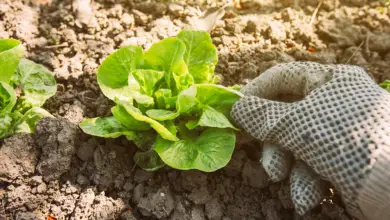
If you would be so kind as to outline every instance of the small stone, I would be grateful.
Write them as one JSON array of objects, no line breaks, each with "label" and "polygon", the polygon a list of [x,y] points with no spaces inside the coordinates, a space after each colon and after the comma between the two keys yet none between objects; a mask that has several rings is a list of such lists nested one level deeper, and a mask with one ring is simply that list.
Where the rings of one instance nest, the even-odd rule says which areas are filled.
[{"label": "small stone", "polygon": [[[175,206],[175,203],[171,193],[168,187],[164,187],[160,189],[155,193],[152,193],[148,194],[148,196],[141,199],[138,204],[138,208],[140,209],[141,213],[148,213],[152,214],[155,218],[159,219],[163,219],[168,217],[173,210]],[[160,196],[163,192],[164,196]]]},{"label": "small stone", "polygon": [[266,61],[271,61],[276,59],[277,55],[274,51],[268,51],[264,53],[263,56],[263,60]]},{"label": "small stone", "polygon": [[68,188],[66,188],[65,191],[66,194],[71,194],[71,190]]},{"label": "small stone", "polygon": [[32,220],[41,219],[45,219],[45,218],[42,213],[28,212],[22,212],[18,211],[16,214],[15,220]]},{"label": "small stone", "polygon": [[267,30],[267,32],[269,36],[272,40],[273,41],[282,41],[286,40],[287,37],[285,25],[284,27],[283,23],[276,21],[272,21],[270,22],[269,23],[269,27]]},{"label": "small stone", "polygon": [[263,188],[267,186],[268,184],[268,176],[263,168],[260,163],[252,161],[247,161],[244,166],[242,173],[242,177],[244,182],[248,185],[257,188]]},{"label": "small stone", "polygon": [[133,24],[134,24],[135,20],[134,21],[134,16],[127,13],[124,13],[122,16],[121,20],[122,24],[127,25],[125,26],[129,26]]},{"label": "small stone", "polygon": [[230,177],[238,176],[241,172],[243,164],[243,158],[244,158],[246,154],[245,151],[240,150],[233,153],[232,158],[224,169],[226,175]]},{"label": "small stone", "polygon": [[81,185],[84,185],[88,183],[88,178],[83,175],[79,174],[77,177],[77,183]]},{"label": "small stone", "polygon": [[289,8],[285,9],[282,13],[282,19],[287,22],[292,21],[294,19],[295,13],[293,9]]},{"label": "small stone", "polygon": [[145,14],[142,12],[135,9],[131,12],[133,12],[135,23],[141,25],[146,25],[149,21],[149,17]]},{"label": "small stone", "polygon": [[275,199],[270,199],[262,203],[262,211],[264,215],[266,220],[278,220],[282,219],[281,214],[281,208],[282,206],[279,200]]},{"label": "small stone", "polygon": [[52,205],[50,209],[52,213],[52,214],[57,215],[57,216],[61,214],[62,211],[60,207],[58,206]]},{"label": "small stone", "polygon": [[197,205],[201,205],[206,203],[210,196],[210,195],[207,188],[205,187],[201,187],[201,188],[194,190],[188,197],[188,199],[195,203]]},{"label": "small stone", "polygon": [[367,1],[365,0],[343,0],[343,2],[344,4],[356,7],[360,7],[365,5]]},{"label": "small stone", "polygon": [[8,191],[12,191],[16,188],[15,187],[14,185],[11,185],[7,186],[7,188]]},{"label": "small stone", "polygon": [[389,42],[390,37],[390,33],[372,33],[374,34],[370,34],[369,41],[369,48],[371,51],[382,52],[386,52],[390,51],[390,40]]},{"label": "small stone", "polygon": [[134,189],[133,196],[133,201],[134,203],[138,203],[142,197],[143,197],[145,188],[143,183],[138,184]]},{"label": "small stone", "polygon": [[177,202],[176,207],[175,207],[173,212],[170,216],[169,220],[175,220],[190,219],[189,214],[188,215],[187,211],[185,207],[185,204],[183,204],[185,200],[183,198],[179,196],[176,197]]},{"label": "small stone", "polygon": [[[75,101],[72,105],[70,105],[65,114],[63,117],[71,122],[75,124],[78,124],[83,120],[84,116],[83,118],[84,113],[83,106],[79,101]],[[82,67],[81,62],[80,65],[78,69],[81,71]],[[72,71],[75,72],[77,71]]]},{"label": "small stone", "polygon": [[47,190],[47,185],[44,183],[40,184],[36,189],[37,189],[37,193],[41,194],[46,192]]},{"label": "small stone", "polygon": [[202,206],[197,206],[193,208],[191,212],[191,219],[194,220],[204,220],[206,219],[205,216],[204,210]]},{"label": "small stone", "polygon": [[339,217],[345,214],[342,213],[345,211],[341,207],[334,203],[333,204],[327,203],[326,202],[321,205],[322,209],[322,213],[332,219],[343,219]]},{"label": "small stone", "polygon": [[139,183],[144,182],[148,180],[153,178],[154,174],[154,172],[145,171],[145,170],[138,168],[137,167],[134,177],[135,182]]},{"label": "small stone", "polygon": [[223,35],[221,38],[223,44],[227,46],[231,46],[233,43],[233,39],[232,37]]},{"label": "small stone", "polygon": [[229,31],[234,33],[238,33],[238,34],[242,32],[241,29],[240,25],[236,23],[230,23],[228,24],[227,24],[225,29]]},{"label": "small stone", "polygon": [[184,9],[183,6],[180,5],[175,3],[172,3],[168,5],[168,11],[172,14],[177,17],[181,17],[184,13]]},{"label": "small stone", "polygon": [[82,143],[80,147],[77,150],[77,156],[83,161],[87,161],[93,158],[93,154],[97,145],[95,139],[89,139],[86,143]]},{"label": "small stone", "polygon": [[262,0],[241,0],[240,2],[240,6],[245,9],[255,8],[261,6],[262,4]]},{"label": "small stone", "polygon": [[125,46],[134,45],[139,45],[138,42],[138,41],[137,37],[133,37],[129,38],[122,42],[121,47]]},{"label": "small stone", "polygon": [[71,191],[71,193],[75,193],[79,191],[78,190],[75,186],[72,185],[69,187]]},{"label": "small stone", "polygon": [[77,189],[73,186],[72,185],[68,186],[65,190],[65,193],[68,194],[72,194],[77,192]]},{"label": "small stone", "polygon": [[223,212],[222,207],[217,198],[213,198],[213,199],[206,203],[205,205],[205,209],[206,215],[209,220],[220,220],[222,217]]},{"label": "small stone", "polygon": [[252,35],[244,35],[242,38],[242,42],[245,43],[251,43],[255,41],[257,39]]},{"label": "small stone", "polygon": [[32,195],[33,194],[37,194],[37,187],[33,188],[31,190]]},{"label": "small stone", "polygon": [[162,16],[166,13],[167,9],[167,8],[166,4],[162,3],[156,3],[154,6],[153,15],[158,17]]},{"label": "small stone", "polygon": [[134,186],[132,182],[128,180],[123,186],[122,188],[124,189],[122,190],[129,191],[131,190],[134,189]]},{"label": "small stone", "polygon": [[207,184],[207,175],[199,171],[193,170],[189,170],[191,171],[187,171],[181,172],[182,178],[182,187],[187,190],[191,191],[195,188],[198,188],[202,186],[206,186]]},{"label": "small stone", "polygon": [[29,181],[29,185],[34,186],[36,186],[42,183],[43,181],[42,176],[34,176],[32,177],[31,177]]},{"label": "small stone", "polygon": [[136,220],[136,218],[133,213],[134,212],[132,212],[129,210],[126,211],[121,214],[121,220]]}]

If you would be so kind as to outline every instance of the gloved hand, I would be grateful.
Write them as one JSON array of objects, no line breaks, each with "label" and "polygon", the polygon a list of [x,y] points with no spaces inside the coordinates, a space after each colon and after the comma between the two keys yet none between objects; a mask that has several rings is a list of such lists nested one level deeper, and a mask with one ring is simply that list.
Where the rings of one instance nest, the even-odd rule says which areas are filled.
[{"label": "gloved hand", "polygon": [[[378,86],[361,67],[346,65],[326,65],[310,62],[292,62],[278,65],[268,70],[240,90],[246,95],[234,105],[231,114],[234,121],[256,139],[264,141],[263,152],[261,162],[272,181],[279,181],[290,176],[292,200],[298,213],[303,214],[320,203],[323,198],[323,188],[321,184],[322,179],[330,181],[341,194],[348,212],[359,219],[380,220],[390,219],[390,93]],[[278,102],[279,98],[285,95],[300,97],[300,101],[290,102]],[[295,163],[290,156],[289,151],[295,156]]]}]

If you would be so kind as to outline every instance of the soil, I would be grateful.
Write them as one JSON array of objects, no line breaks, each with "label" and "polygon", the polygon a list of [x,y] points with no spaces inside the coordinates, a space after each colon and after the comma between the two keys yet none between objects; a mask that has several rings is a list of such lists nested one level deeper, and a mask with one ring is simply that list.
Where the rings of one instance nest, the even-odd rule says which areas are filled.
[{"label": "soil", "polygon": [[[132,160],[136,148],[123,138],[113,139],[102,139],[82,134],[77,125],[84,117],[94,117],[108,115],[113,104],[102,95],[97,84],[95,73],[102,60],[111,52],[123,45],[137,44],[146,49],[153,43],[166,37],[175,35],[180,30],[189,26],[209,8],[220,7],[229,1],[202,0],[196,1],[89,0],[0,0],[0,38],[12,37],[23,41],[29,58],[44,65],[53,71],[58,82],[58,93],[44,105],[57,119],[44,119],[40,121],[34,134],[15,135],[0,142],[0,219],[122,219],[221,220],[263,219],[267,220],[290,219],[314,220],[329,219],[345,220],[350,219],[337,195],[329,198],[303,217],[295,213],[289,194],[288,180],[272,184],[259,163],[261,144],[241,136],[231,160],[227,167],[213,173],[204,173],[197,171],[179,171],[166,167],[156,172],[147,172],[135,166]],[[237,7],[228,7],[223,17],[217,21],[211,35],[219,52],[219,62],[216,70],[225,85],[244,84],[277,63],[299,60],[307,60],[325,63],[347,63],[362,66],[379,82],[390,78],[390,12],[380,12],[376,7],[380,5],[379,1],[367,0],[324,0],[316,16],[312,16],[320,0],[241,0]]]}]

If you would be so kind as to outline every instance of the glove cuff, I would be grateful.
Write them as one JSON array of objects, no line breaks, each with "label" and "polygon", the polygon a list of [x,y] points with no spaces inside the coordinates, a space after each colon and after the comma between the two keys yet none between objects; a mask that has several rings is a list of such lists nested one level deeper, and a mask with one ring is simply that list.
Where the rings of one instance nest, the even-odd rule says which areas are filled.
[{"label": "glove cuff", "polygon": [[371,170],[368,174],[357,199],[357,202],[361,210],[363,215],[365,215],[366,219],[369,220],[390,219],[390,157],[390,148],[384,146],[377,158]]}]

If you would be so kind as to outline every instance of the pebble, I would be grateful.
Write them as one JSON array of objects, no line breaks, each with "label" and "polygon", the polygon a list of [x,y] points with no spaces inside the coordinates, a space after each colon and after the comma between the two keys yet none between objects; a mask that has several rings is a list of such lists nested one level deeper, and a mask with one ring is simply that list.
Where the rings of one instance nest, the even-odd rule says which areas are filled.
[{"label": "pebble", "polygon": [[184,11],[183,5],[182,7],[181,5],[174,3],[172,3],[168,5],[168,11],[172,14],[177,17],[181,17],[183,15]]},{"label": "pebble", "polygon": [[138,203],[143,196],[144,194],[145,188],[143,183],[138,184],[134,189],[133,194],[133,201],[134,203]]}]

